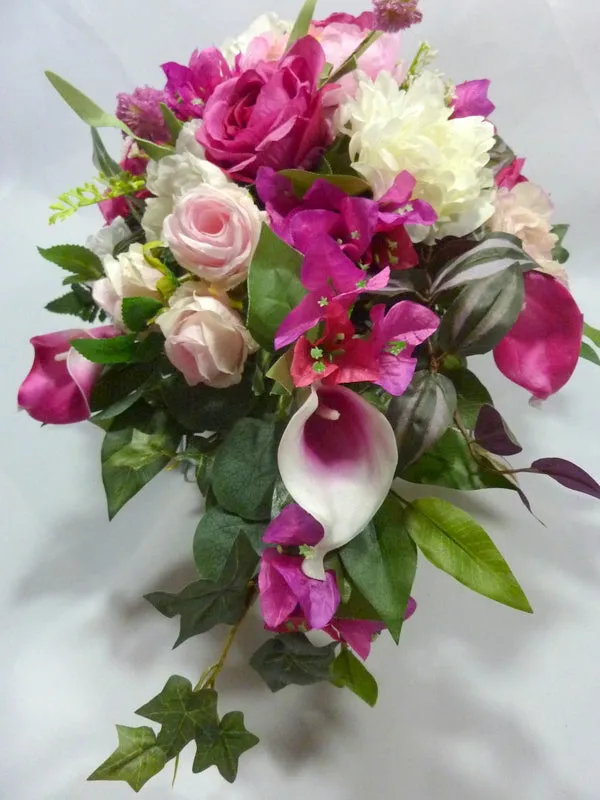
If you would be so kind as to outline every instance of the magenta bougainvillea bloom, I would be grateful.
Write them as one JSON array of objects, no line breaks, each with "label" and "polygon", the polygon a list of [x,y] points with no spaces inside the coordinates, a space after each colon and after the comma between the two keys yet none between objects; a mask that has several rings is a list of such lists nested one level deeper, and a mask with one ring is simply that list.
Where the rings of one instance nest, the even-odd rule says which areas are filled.
[{"label": "magenta bougainvillea bloom", "polygon": [[583,316],[569,290],[555,278],[533,270],[525,275],[525,306],[514,327],[494,351],[494,358],[499,369],[510,380],[529,391],[535,398],[543,400],[557,392],[568,382],[578,363],[583,335]]},{"label": "magenta bougainvillea bloom", "polygon": [[204,123],[197,133],[198,142],[205,148],[207,158],[228,173],[232,179],[253,184],[260,166],[270,166],[277,170],[288,168],[310,168],[316,164],[320,156],[333,139],[331,120],[334,108],[327,108],[323,101],[330,88],[319,89],[320,78],[325,65],[325,56],[319,43],[313,37],[307,36],[296,42],[288,53],[278,62],[263,62],[218,86],[208,101],[204,113]]},{"label": "magenta bougainvillea bloom", "polygon": [[523,158],[516,158],[508,165],[500,170],[496,176],[496,185],[500,188],[504,188],[510,191],[517,185],[528,180],[522,173],[526,160]]},{"label": "magenta bougainvillea bloom", "polygon": [[417,8],[418,4],[418,0],[373,0],[373,5],[375,17],[375,22],[378,29],[388,32],[394,32],[407,29],[421,22],[423,18],[422,12]]},{"label": "magenta bougainvillea bloom", "polygon": [[90,362],[71,346],[71,341],[80,338],[111,338],[119,332],[110,325],[89,330],[71,329],[34,337],[30,340],[35,352],[34,363],[30,372],[20,387],[18,395],[18,405],[37,421],[47,424],[68,424],[87,420],[90,415],[89,401],[93,387],[103,368],[101,365]]},{"label": "magenta bougainvillea bloom", "polygon": [[456,87],[456,94],[453,104],[454,109],[453,118],[455,119],[473,116],[482,116],[486,118],[490,116],[495,110],[495,105],[489,100],[488,93],[490,84],[490,80],[484,79],[465,82]]},{"label": "magenta bougainvillea bloom", "polygon": [[[328,570],[322,581],[306,576],[302,568],[304,558],[299,555],[288,555],[275,548],[269,548],[262,555],[258,582],[259,586],[261,609],[267,627],[278,629],[299,607],[311,628],[321,629],[331,621],[340,602],[340,596],[334,573]],[[324,537],[324,527],[295,503],[284,508],[268,527],[263,538],[265,542],[287,547],[315,547]]]}]

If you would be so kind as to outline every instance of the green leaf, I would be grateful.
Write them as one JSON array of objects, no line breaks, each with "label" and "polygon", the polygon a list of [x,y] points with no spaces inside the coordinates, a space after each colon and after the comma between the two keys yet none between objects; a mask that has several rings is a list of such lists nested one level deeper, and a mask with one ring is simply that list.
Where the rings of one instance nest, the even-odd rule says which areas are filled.
[{"label": "green leaf", "polygon": [[582,342],[581,349],[580,358],[584,359],[600,366],[600,357],[596,351],[588,344],[586,342]]},{"label": "green leaf", "polygon": [[58,245],[48,248],[37,248],[40,255],[48,261],[74,274],[81,282],[95,280],[103,276],[102,262],[97,255],[83,246],[66,244],[67,245]]},{"label": "green leaf", "polygon": [[462,510],[443,500],[435,498],[427,498],[416,501],[406,508],[404,517],[408,532],[425,556],[436,566],[469,588],[487,597],[510,607],[530,613],[532,609],[524,593],[506,562],[488,535],[475,520]]},{"label": "green leaf", "polygon": [[[180,440],[180,429],[161,409],[154,410],[143,404],[138,403],[113,421],[105,436],[101,454],[103,482],[106,494],[110,519],[153,478],[167,466],[172,459]],[[150,448],[154,454],[154,458],[144,460]],[[138,450],[144,458],[137,459]],[[123,452],[127,453],[129,461],[123,457]]]},{"label": "green leaf", "polygon": [[87,287],[76,285],[70,292],[52,301],[45,306],[46,310],[54,313],[71,315],[76,316],[86,322],[93,322],[96,318],[98,314],[98,309]]},{"label": "green leaf", "polygon": [[275,420],[262,420],[246,418],[238,421],[228,435],[218,451],[213,468],[213,491],[219,504],[227,511],[253,521],[269,520],[275,483],[278,477],[277,456],[277,449],[279,438],[279,426]]},{"label": "green leaf", "polygon": [[457,409],[464,424],[470,430],[474,430],[481,408],[485,405],[493,405],[491,395],[476,375],[467,369],[447,370],[446,375],[452,382],[456,390],[458,399]]},{"label": "green leaf", "polygon": [[293,356],[293,352],[288,349],[275,363],[266,374],[266,377],[272,380],[283,389],[283,392],[292,396],[295,390],[295,385],[290,373],[291,364]]},{"label": "green leaf", "polygon": [[584,336],[591,340],[597,347],[600,347],[600,330],[596,329],[589,325],[590,324],[584,323]]},{"label": "green leaf", "polygon": [[394,640],[398,642],[416,572],[417,562],[416,549],[404,526],[401,505],[394,496],[390,494],[368,528],[339,551],[340,556],[345,570],[351,582],[378,613],[379,617],[387,626]]},{"label": "green leaf", "polygon": [[[112,411],[117,406],[117,412],[106,414],[105,419],[117,416],[131,406],[139,397],[128,403],[129,399],[133,397],[150,382],[151,377],[155,374],[154,365],[148,364],[127,364],[123,365],[111,365],[106,367],[94,385],[91,398],[91,408],[92,412]],[[120,403],[125,403],[124,407],[119,412],[118,407]]]},{"label": "green leaf", "polygon": [[218,728],[219,720],[217,713],[217,693],[210,689],[194,692],[190,681],[180,676],[172,676],[165,685],[161,693],[139,709],[135,713],[162,726],[157,738],[157,744],[164,752],[167,760],[174,758],[197,736],[207,727],[211,729]]},{"label": "green leaf", "polygon": [[564,240],[571,226],[567,224],[558,224],[553,227],[551,232],[558,237],[558,241],[553,250],[552,254],[552,258],[560,264],[564,264],[570,259],[570,253],[563,245]]},{"label": "green leaf", "polygon": [[239,536],[245,536],[256,552],[260,553],[264,548],[262,537],[266,528],[265,523],[250,523],[219,508],[215,507],[205,512],[196,529],[193,546],[194,558],[200,577],[205,580],[216,581],[222,573],[232,550]]},{"label": "green leaf", "polygon": [[259,244],[250,267],[248,282],[249,305],[248,314],[248,326],[255,340],[267,350],[273,350],[275,334],[283,321],[307,294],[300,281],[300,272],[303,256],[284,242],[265,224],[263,226]]},{"label": "green leaf", "polygon": [[164,121],[171,135],[173,142],[176,142],[183,127],[183,123],[179,120],[171,110],[165,103],[161,103],[160,106]]},{"label": "green leaf", "polygon": [[258,557],[245,536],[238,536],[223,571],[217,581],[201,580],[189,585],[178,594],[159,592],[146,595],[146,599],[161,613],[168,618],[180,617],[180,632],[174,648],[190,638],[203,633],[220,624],[232,625],[239,621],[245,609],[248,596],[248,583],[253,576],[258,562]]},{"label": "green leaf", "polygon": [[290,34],[285,52],[288,52],[297,40],[307,35],[313,18],[317,0],[305,0]]},{"label": "green leaf", "polygon": [[336,644],[319,647],[313,645],[305,635],[300,633],[291,633],[276,636],[263,644],[251,658],[250,664],[263,679],[272,692],[276,692],[290,685],[309,685],[330,679],[330,669],[335,657]]},{"label": "green leaf", "polygon": [[371,191],[371,187],[364,179],[357,175],[341,174],[324,174],[300,170],[288,169],[280,172],[280,174],[288,178],[292,183],[296,192],[300,197],[304,196],[317,180],[322,180],[344,191],[347,195],[354,196],[362,195]]},{"label": "green leaf", "polygon": [[494,349],[512,328],[522,310],[524,299],[524,280],[522,270],[518,264],[492,276],[470,282],[460,293],[443,317],[437,334],[440,346],[446,352],[468,355],[484,354]]},{"label": "green leaf", "polygon": [[80,91],[56,74],[46,70],[45,75],[63,99],[80,118],[92,128],[105,127],[113,127],[119,129],[130,135],[131,130],[114,115],[104,111],[95,103]]},{"label": "green leaf", "polygon": [[450,380],[442,375],[422,371],[417,373],[408,389],[401,397],[395,398],[391,401],[387,415],[394,430],[398,446],[399,460],[399,470],[404,469],[407,465],[416,460],[436,443],[450,425],[456,408],[456,392]]},{"label": "green leaf", "polygon": [[161,388],[163,401],[173,416],[186,430],[195,433],[210,431],[220,432],[230,429],[237,420],[247,415],[253,403],[252,382],[255,367],[251,364],[247,364],[241,383],[226,389],[216,389],[202,385],[190,387],[181,374],[177,373],[164,380]]},{"label": "green leaf", "polygon": [[237,776],[239,759],[242,754],[260,743],[258,737],[248,731],[244,724],[244,717],[242,712],[230,712],[223,717],[217,729],[204,728],[195,738],[197,749],[193,764],[193,773],[199,773],[214,765],[226,781],[233,783]]},{"label": "green leaf", "polygon": [[128,330],[135,332],[140,332],[146,329],[150,321],[154,319],[163,308],[163,304],[159,301],[155,299],[147,297],[125,297],[122,302],[122,313],[123,321]]},{"label": "green leaf", "polygon": [[112,364],[127,363],[133,361],[135,357],[136,347],[136,339],[135,335],[121,335],[106,339],[95,339],[91,338],[79,339],[73,339],[70,344],[87,359],[95,363],[104,364]]},{"label": "green leaf", "polygon": [[519,486],[497,471],[483,454],[479,460],[475,459],[460,431],[452,426],[433,448],[426,453],[415,463],[398,475],[403,480],[418,484],[441,486],[464,491],[471,491],[492,488],[508,489],[519,492]]},{"label": "green leaf", "polygon": [[139,792],[146,782],[160,772],[166,764],[166,756],[162,749],[157,746],[155,732],[149,727],[134,728],[123,726],[117,726],[119,746],[109,758],[87,779],[91,781],[125,781],[135,792]]},{"label": "green leaf", "polygon": [[346,647],[342,647],[341,651],[331,666],[331,682],[340,688],[346,688],[350,690],[371,707],[376,705],[378,697],[378,686],[375,679],[360,660]]},{"label": "green leaf", "polygon": [[122,170],[119,164],[111,158],[103,142],[101,137],[96,128],[91,128],[91,133],[93,145],[93,156],[92,158],[94,166],[98,169],[98,171],[108,177],[120,175]]}]

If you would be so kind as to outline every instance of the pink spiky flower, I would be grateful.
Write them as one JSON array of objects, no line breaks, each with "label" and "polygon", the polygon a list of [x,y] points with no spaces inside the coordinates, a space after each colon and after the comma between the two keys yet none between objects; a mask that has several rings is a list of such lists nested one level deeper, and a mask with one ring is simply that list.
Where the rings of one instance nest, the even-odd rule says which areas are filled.
[{"label": "pink spiky flower", "polygon": [[376,25],[379,30],[392,33],[409,28],[421,22],[423,18],[422,12],[417,8],[419,0],[373,0],[373,7],[376,20]]}]

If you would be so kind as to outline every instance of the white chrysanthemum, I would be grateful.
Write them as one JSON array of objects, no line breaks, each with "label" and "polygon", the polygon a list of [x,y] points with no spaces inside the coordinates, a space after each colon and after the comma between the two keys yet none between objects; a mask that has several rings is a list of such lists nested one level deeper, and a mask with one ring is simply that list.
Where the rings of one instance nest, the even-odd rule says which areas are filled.
[{"label": "white chrysanthemum", "polygon": [[442,79],[433,71],[425,71],[405,90],[399,89],[396,81],[388,72],[381,72],[374,81],[361,74],[357,96],[342,107],[338,115],[338,128],[351,136],[350,151],[356,169],[372,186],[376,197],[380,197],[390,188],[398,174],[406,169],[418,180],[414,195],[432,204],[438,215],[438,223],[431,229],[413,227],[410,232],[414,241],[439,239],[445,236],[465,236],[484,224],[494,214],[492,171],[487,166],[494,141],[494,126],[480,117],[450,119],[452,111],[445,102],[446,88]]}]

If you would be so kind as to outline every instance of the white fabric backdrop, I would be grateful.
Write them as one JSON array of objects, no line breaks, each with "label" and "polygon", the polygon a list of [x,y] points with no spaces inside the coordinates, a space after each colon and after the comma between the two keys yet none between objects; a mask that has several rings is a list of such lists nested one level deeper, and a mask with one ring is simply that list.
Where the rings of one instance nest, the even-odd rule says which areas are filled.
[{"label": "white fabric backdrop", "polygon": [[[175,475],[162,476],[108,525],[98,467],[99,435],[89,426],[42,430],[24,414],[15,414],[16,389],[30,365],[29,336],[70,325],[42,308],[60,290],[58,273],[38,257],[33,246],[84,240],[98,222],[93,211],[52,229],[45,226],[50,200],[91,176],[88,132],[48,86],[41,71],[48,67],[73,81],[107,109],[118,91],[158,81],[161,61],[186,59],[193,47],[219,43],[265,10],[260,0],[128,0],[3,0],[0,6],[2,96],[0,210],[2,225],[2,318],[9,334],[3,338],[1,489],[5,510],[0,585],[3,642],[0,654],[0,798],[19,800],[118,800],[132,796],[125,784],[85,784],[84,779],[115,747],[114,723],[142,724],[132,711],[159,691],[169,674],[197,677],[220,646],[222,630],[170,651],[176,627],[140,599],[145,591],[183,586],[189,574],[191,540],[200,509],[197,495]],[[248,727],[262,737],[261,746],[242,759],[239,781],[230,788],[214,770],[192,777],[188,750],[172,793],[170,769],[144,788],[147,800],[279,799],[354,800],[371,797],[427,800],[598,800],[599,786],[600,508],[593,500],[567,492],[544,478],[526,477],[524,485],[548,528],[539,527],[514,498],[495,491],[459,500],[486,523],[529,595],[537,613],[529,618],[478,597],[422,562],[415,590],[420,612],[404,631],[399,651],[383,637],[369,664],[381,683],[380,703],[373,712],[352,696],[329,688],[289,689],[273,697],[245,664],[260,631],[257,620],[241,636],[222,679],[222,708],[245,710]],[[569,240],[573,289],[589,321],[600,325],[599,264],[600,50],[597,46],[600,12],[596,0],[422,0],[427,22],[405,42],[409,57],[422,35],[441,49],[440,65],[456,80],[490,76],[500,130],[518,152],[529,157],[527,174],[552,190],[560,220],[574,223]],[[582,362],[570,386],[538,411],[528,407],[526,393],[508,384],[484,358],[477,367],[531,457],[560,456],[572,459],[600,477],[597,416],[600,369]],[[294,0],[278,0],[278,13],[292,18],[298,5]],[[335,0],[320,0],[321,15],[337,10]],[[346,0],[346,11],[364,10],[361,0]]]}]

